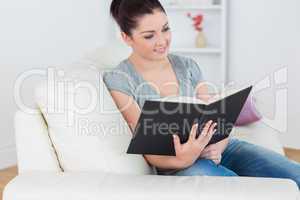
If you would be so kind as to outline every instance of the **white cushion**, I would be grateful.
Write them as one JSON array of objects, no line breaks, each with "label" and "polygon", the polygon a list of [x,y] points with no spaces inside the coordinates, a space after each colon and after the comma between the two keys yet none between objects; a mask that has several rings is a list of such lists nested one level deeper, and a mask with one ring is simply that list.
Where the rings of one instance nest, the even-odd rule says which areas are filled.
[{"label": "white cushion", "polygon": [[147,174],[152,173],[151,169],[141,155],[125,154],[131,138],[131,132],[126,122],[121,115],[103,81],[101,75],[97,69],[85,66],[71,69],[63,73],[55,70],[55,81],[42,82],[36,89],[36,100],[44,115],[47,121],[51,138],[58,154],[59,161],[65,171],[100,170],[108,172],[136,174]]},{"label": "white cushion", "polygon": [[82,60],[91,65],[96,67],[100,70],[105,69],[111,69],[115,67],[123,60],[129,57],[132,51],[125,43],[119,40],[114,40],[109,43],[109,45],[106,45],[98,48],[88,53],[84,56]]},{"label": "white cushion", "polygon": [[282,155],[284,155],[284,151],[281,143],[278,136],[278,132],[262,122],[263,121],[259,121],[245,126],[234,127],[234,128],[232,132],[232,137],[233,137],[255,144],[259,145],[263,147],[274,151]]},{"label": "white cushion", "polygon": [[19,174],[28,171],[32,171],[36,170],[43,171],[49,171],[56,172],[61,171],[55,153],[48,135],[47,127],[42,117],[41,113],[33,114],[26,113],[21,111],[17,111],[15,115],[15,131],[17,152],[18,168]]}]

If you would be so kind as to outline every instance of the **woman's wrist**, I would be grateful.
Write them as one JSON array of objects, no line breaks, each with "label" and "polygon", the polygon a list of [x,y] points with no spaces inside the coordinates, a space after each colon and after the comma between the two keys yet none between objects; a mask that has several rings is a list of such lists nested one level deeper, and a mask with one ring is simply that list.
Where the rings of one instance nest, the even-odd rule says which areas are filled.
[{"label": "woman's wrist", "polygon": [[181,169],[186,168],[192,165],[192,163],[186,160],[180,159],[178,157],[174,157],[174,165],[176,168],[177,169]]}]

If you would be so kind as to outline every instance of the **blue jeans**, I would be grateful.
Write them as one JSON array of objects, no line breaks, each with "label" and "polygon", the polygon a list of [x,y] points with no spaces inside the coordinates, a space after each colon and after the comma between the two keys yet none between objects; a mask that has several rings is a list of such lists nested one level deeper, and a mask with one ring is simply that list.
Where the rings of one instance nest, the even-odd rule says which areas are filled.
[{"label": "blue jeans", "polygon": [[229,143],[225,150],[222,154],[222,159],[220,164],[216,165],[213,161],[205,159],[199,159],[191,166],[187,168],[170,173],[167,175],[190,176],[198,175],[219,176],[240,176],[263,177],[282,178],[286,178],[294,180],[300,189],[300,164],[294,161],[288,159],[288,158],[277,153],[257,145],[235,139],[230,139]]}]

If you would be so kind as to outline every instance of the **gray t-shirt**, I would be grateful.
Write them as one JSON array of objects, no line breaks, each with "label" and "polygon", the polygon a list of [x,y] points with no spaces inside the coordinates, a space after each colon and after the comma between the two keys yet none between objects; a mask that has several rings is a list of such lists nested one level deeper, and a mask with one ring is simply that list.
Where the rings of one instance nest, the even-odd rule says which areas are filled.
[{"label": "gray t-shirt", "polygon": [[[137,72],[131,62],[127,59],[124,59],[118,66],[112,70],[103,74],[103,79],[105,83],[109,90],[114,90],[119,91],[128,95],[132,97],[136,101],[139,106],[141,111],[145,100],[164,98],[160,95],[158,90],[155,90],[155,85],[152,84],[143,79],[143,77],[139,74]],[[199,81],[203,81],[203,76],[200,68],[196,62],[192,59],[187,57],[171,54],[168,54],[168,58],[172,66],[177,78],[179,82],[179,96],[194,96],[194,91]],[[168,175],[176,172],[178,170],[165,170],[154,167],[153,170],[157,172],[155,173]]]},{"label": "gray t-shirt", "polygon": [[[109,90],[114,90],[119,91],[128,95],[132,97],[137,103],[141,110],[145,101],[146,100],[162,98],[162,97],[159,93],[158,89],[156,89],[154,84],[143,79],[143,77],[136,71],[131,62],[127,59],[124,59],[118,66],[112,70],[103,74],[103,79],[105,83]],[[203,81],[203,76],[200,68],[196,62],[192,59],[187,57],[173,54],[168,54],[168,58],[172,66],[177,78],[179,82],[179,96],[194,96],[194,91],[196,86],[199,81]]]}]

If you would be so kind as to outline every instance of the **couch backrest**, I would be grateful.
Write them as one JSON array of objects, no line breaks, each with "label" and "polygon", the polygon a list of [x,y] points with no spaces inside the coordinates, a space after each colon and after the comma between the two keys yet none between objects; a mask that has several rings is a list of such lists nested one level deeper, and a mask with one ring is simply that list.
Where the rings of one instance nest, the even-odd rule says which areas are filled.
[{"label": "couch backrest", "polygon": [[103,46],[89,52],[85,55],[83,57],[81,60],[90,65],[94,66],[100,70],[101,71],[105,69],[111,69],[115,67],[124,59],[128,58],[131,53],[132,50],[123,42],[118,40],[112,42],[108,45]]},{"label": "couch backrest", "polygon": [[[65,68],[62,76],[57,76],[52,80],[45,81],[36,88],[36,101],[44,116],[47,122],[49,134],[57,154],[58,159],[64,171],[72,171],[99,170],[120,173],[148,174],[153,172],[141,155],[135,155],[125,154],[132,135],[128,126],[115,104],[107,88],[102,79],[102,75],[99,71],[107,70],[113,68],[122,60],[128,57],[130,53],[129,49],[119,44],[112,44],[108,47],[100,48],[84,57],[83,61]],[[58,74],[61,69],[57,69],[53,74]],[[113,114],[106,113],[111,111]]]},{"label": "couch backrest", "polygon": [[[115,136],[108,133],[102,141],[100,136],[95,140],[90,137],[82,137],[83,145],[90,143],[92,144],[86,147],[80,145],[81,139],[77,140],[81,136],[67,138],[75,129],[68,127],[62,125],[65,119],[60,114],[49,114],[49,107],[48,97],[52,95],[61,100],[62,95],[54,93],[50,94],[56,90],[51,91],[47,85],[49,80],[46,80],[36,86],[36,101],[39,108],[44,113],[38,113],[33,115],[18,111],[15,116],[15,125],[17,145],[19,172],[38,170],[56,171],[71,170],[103,170],[123,173],[153,173],[142,157],[137,155],[126,155],[125,151],[131,135],[128,135],[128,127],[126,127],[125,121],[119,113],[109,117],[104,116],[99,118],[98,113],[94,113],[84,116],[89,120],[94,120],[109,126],[112,121],[119,123],[122,130],[120,135]],[[102,80],[94,79],[101,77],[101,72],[113,68],[130,54],[130,50],[123,43],[115,42],[108,46],[99,48],[87,54],[78,62],[56,70],[64,70],[65,81],[73,81],[73,84],[79,81],[88,82],[95,84],[102,84]],[[100,87],[103,89],[98,93],[105,96],[100,103],[109,109],[117,109],[106,87]],[[80,90],[70,96],[76,96],[77,104],[86,103],[86,91]],[[71,152],[66,151],[66,142],[72,147],[68,149],[78,150],[70,153],[74,156],[63,154]],[[76,157],[82,158],[83,164],[80,159],[77,166],[73,165],[76,161]],[[115,156],[116,159],[109,160],[107,156]],[[66,136],[67,141],[62,140],[62,135]],[[104,155],[107,155],[105,159],[101,160]],[[124,162],[128,166],[121,166]],[[57,134],[62,129],[61,135]],[[108,146],[113,149],[105,149]],[[100,71],[100,76],[96,74]],[[66,96],[71,94],[62,94]],[[68,139],[74,139],[72,142]],[[108,127],[112,129],[116,127]],[[84,149],[84,151],[79,150]]]}]

